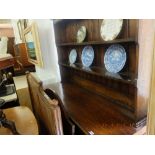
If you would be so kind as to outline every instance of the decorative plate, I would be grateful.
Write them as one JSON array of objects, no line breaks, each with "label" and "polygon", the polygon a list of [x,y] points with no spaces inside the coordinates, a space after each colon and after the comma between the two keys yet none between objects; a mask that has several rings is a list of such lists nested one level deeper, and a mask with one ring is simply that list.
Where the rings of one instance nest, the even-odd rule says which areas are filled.
[{"label": "decorative plate", "polygon": [[126,62],[126,52],[124,48],[122,48],[124,47],[118,44],[114,45],[111,45],[107,50],[104,57],[104,61],[105,67],[107,70],[108,71],[112,73],[117,73],[122,70]]},{"label": "decorative plate", "polygon": [[104,41],[108,41],[113,40],[117,37],[121,30],[123,25],[123,19],[104,19],[101,25],[100,33],[102,38]]},{"label": "decorative plate", "polygon": [[88,46],[84,47],[84,48],[82,52],[82,56],[81,57],[83,66],[85,67],[89,67],[92,63],[94,59],[94,51],[92,47],[91,46]]},{"label": "decorative plate", "polygon": [[70,52],[69,56],[69,60],[70,64],[71,64],[75,63],[77,56],[77,54],[76,49],[72,49]]},{"label": "decorative plate", "polygon": [[77,42],[79,43],[83,42],[86,36],[86,27],[85,26],[81,26],[77,33]]}]

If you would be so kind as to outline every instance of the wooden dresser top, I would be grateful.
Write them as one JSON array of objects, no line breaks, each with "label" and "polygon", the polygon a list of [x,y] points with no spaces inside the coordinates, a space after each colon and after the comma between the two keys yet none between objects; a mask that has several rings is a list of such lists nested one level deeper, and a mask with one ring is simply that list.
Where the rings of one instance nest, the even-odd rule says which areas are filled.
[{"label": "wooden dresser top", "polygon": [[65,109],[69,115],[70,117],[79,128],[86,134],[96,134],[94,135],[103,134],[110,134],[115,135],[115,134],[119,135],[126,134],[124,135],[132,134],[136,133],[137,129],[133,126],[133,122],[128,118],[122,114],[116,109],[112,107],[112,103],[108,100],[100,96],[86,90],[76,85],[71,84],[67,83],[55,83],[57,84],[52,84],[47,86],[47,88],[49,88],[55,91],[60,97],[63,103]]}]

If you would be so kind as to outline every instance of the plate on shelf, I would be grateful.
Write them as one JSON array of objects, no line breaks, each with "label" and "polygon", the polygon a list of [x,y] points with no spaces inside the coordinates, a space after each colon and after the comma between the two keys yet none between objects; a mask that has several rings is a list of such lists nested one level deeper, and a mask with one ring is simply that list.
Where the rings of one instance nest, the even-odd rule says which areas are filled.
[{"label": "plate on shelf", "polygon": [[83,42],[86,36],[86,27],[85,26],[81,26],[78,31],[77,34],[77,43],[79,43]]},{"label": "plate on shelf", "polygon": [[123,24],[123,19],[104,19],[102,22],[101,26],[100,33],[101,36],[104,41],[110,41],[115,39],[119,34],[122,28]]},{"label": "plate on shelf", "polygon": [[105,54],[104,59],[105,68],[106,68],[108,72],[115,73],[117,73],[122,70],[126,62],[126,52],[123,46],[122,46],[118,44],[114,45],[111,45],[107,50]]},{"label": "plate on shelf", "polygon": [[70,64],[76,63],[75,62],[77,58],[77,54],[76,49],[72,49],[70,52],[69,56],[69,60]]},{"label": "plate on shelf", "polygon": [[83,50],[82,51],[81,59],[82,61],[83,67],[88,67],[93,63],[94,57],[94,51],[92,47],[93,46],[85,46]]}]

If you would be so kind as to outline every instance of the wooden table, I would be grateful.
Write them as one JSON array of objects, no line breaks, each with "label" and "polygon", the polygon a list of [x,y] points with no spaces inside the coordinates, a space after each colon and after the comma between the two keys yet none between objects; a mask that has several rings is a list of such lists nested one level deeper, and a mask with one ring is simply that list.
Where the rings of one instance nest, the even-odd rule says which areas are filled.
[{"label": "wooden table", "polygon": [[[17,106],[19,107],[9,108],[2,111],[5,113],[7,119],[15,122],[16,128],[19,133],[23,135],[38,135],[38,127],[37,122],[31,110],[28,108],[24,106]],[[0,135],[11,135],[12,133],[9,129],[2,127],[0,129]]]},{"label": "wooden table", "polygon": [[112,110],[111,105],[112,103],[106,99],[100,96],[95,94],[75,85],[68,83],[55,83],[57,84],[53,84],[46,86],[47,89],[47,87],[55,91],[60,97],[63,103],[65,109],[72,121],[86,134],[118,134],[116,135],[123,134],[134,134],[140,129],[136,129],[133,125],[133,122],[130,120],[125,116],[119,112],[114,107]]},{"label": "wooden table", "polygon": [[2,59],[1,57],[0,60],[0,70],[3,69],[10,67],[13,67],[14,65],[14,60],[12,56],[8,56],[8,57]]}]

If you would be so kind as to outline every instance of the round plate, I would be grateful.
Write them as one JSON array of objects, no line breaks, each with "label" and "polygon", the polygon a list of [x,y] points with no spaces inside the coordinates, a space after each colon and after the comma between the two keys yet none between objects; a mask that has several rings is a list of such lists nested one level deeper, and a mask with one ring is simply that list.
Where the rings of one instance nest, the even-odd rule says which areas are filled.
[{"label": "round plate", "polygon": [[107,70],[108,71],[112,73],[117,73],[121,70],[122,70],[125,64],[126,60],[126,53],[124,48],[122,48],[124,47],[118,44],[114,45],[111,45],[107,50],[104,57],[104,61],[105,67]]},{"label": "round plate", "polygon": [[77,33],[77,42],[79,43],[83,42],[86,36],[86,27],[85,26],[81,26]]},{"label": "round plate", "polygon": [[84,47],[84,48],[82,52],[82,56],[81,57],[83,66],[85,67],[89,67],[92,63],[94,59],[94,51],[92,47],[91,46],[88,46]]},{"label": "round plate", "polygon": [[69,57],[69,61],[71,64],[75,63],[77,56],[77,54],[76,49],[72,49],[70,52]]},{"label": "round plate", "polygon": [[108,41],[113,40],[117,37],[121,30],[123,25],[123,19],[104,19],[101,25],[100,33],[102,38],[104,41]]}]

